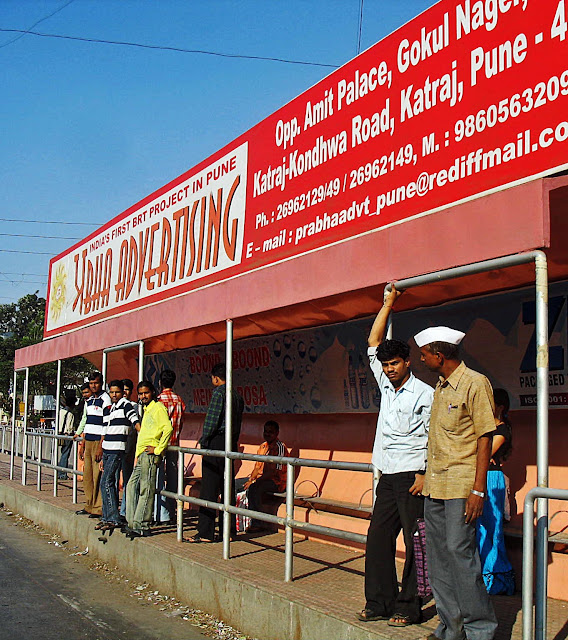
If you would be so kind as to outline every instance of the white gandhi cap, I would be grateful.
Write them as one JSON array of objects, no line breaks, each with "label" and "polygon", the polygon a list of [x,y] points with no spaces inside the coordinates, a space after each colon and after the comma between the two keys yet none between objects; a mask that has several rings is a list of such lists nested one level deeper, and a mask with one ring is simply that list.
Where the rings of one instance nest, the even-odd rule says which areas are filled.
[{"label": "white gandhi cap", "polygon": [[434,342],[443,342],[456,345],[460,344],[460,343],[466,334],[460,331],[447,327],[439,326],[425,329],[414,336],[416,343],[419,348]]}]

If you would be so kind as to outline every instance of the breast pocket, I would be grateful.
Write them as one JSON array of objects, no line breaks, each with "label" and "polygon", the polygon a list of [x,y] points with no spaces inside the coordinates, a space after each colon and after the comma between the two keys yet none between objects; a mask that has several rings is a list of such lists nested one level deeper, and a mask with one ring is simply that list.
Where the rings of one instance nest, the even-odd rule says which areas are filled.
[{"label": "breast pocket", "polygon": [[463,428],[462,423],[462,413],[461,406],[457,403],[452,403],[447,406],[442,419],[441,423],[445,431],[446,431],[452,434],[460,434]]},{"label": "breast pocket", "polygon": [[392,426],[393,432],[400,434],[408,434],[412,430],[412,426],[414,415],[413,409],[410,407],[397,407],[393,415]]}]

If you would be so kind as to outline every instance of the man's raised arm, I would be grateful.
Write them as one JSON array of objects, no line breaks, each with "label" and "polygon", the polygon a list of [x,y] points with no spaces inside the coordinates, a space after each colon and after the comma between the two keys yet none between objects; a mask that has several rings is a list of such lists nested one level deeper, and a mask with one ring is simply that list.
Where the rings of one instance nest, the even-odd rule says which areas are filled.
[{"label": "man's raised arm", "polygon": [[389,315],[395,302],[402,293],[403,292],[397,290],[394,284],[391,284],[391,289],[385,297],[383,305],[376,317],[371,329],[368,340],[368,347],[377,347],[384,339]]}]

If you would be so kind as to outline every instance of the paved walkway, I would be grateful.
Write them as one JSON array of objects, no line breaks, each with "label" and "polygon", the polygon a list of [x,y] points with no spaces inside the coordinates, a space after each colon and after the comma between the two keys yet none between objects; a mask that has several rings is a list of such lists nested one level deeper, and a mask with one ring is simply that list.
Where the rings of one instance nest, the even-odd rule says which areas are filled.
[{"label": "paved walkway", "polygon": [[[147,541],[176,556],[190,557],[193,561],[240,579],[278,595],[328,613],[366,631],[373,631],[385,639],[403,639],[412,640],[424,637],[435,629],[437,621],[432,600],[425,606],[423,624],[401,629],[389,627],[385,622],[360,623],[355,615],[363,606],[364,555],[362,551],[306,539],[302,536],[294,536],[294,582],[284,583],[284,537],[282,533],[263,535],[240,535],[237,541],[231,544],[231,561],[222,560],[222,547],[221,543],[194,545],[177,542],[175,527],[158,527]],[[79,508],[71,502],[71,481],[59,482],[58,498],[53,496],[53,473],[47,469],[43,475],[42,492],[36,492],[36,467],[29,466],[27,486],[20,485],[21,471],[18,460],[15,481],[9,481],[9,456],[0,455],[0,481],[42,501],[72,511]],[[520,640],[522,636],[521,597],[519,593],[512,597],[492,597],[499,621],[499,627],[496,640]],[[565,640],[568,636],[568,602],[548,599],[548,639],[553,640]],[[188,514],[185,520],[184,537],[193,536],[196,517]]]}]

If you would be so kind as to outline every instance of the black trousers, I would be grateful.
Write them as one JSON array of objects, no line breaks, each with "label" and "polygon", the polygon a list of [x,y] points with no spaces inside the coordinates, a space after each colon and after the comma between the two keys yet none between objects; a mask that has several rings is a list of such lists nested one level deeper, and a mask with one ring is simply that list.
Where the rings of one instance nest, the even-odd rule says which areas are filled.
[{"label": "black trousers", "polygon": [[[378,615],[391,616],[396,613],[409,616],[412,622],[420,622],[422,601],[417,595],[417,585],[413,546],[413,536],[416,526],[416,520],[423,517],[424,509],[424,497],[410,495],[409,490],[415,480],[415,471],[381,475],[377,488],[376,499],[368,534],[365,565],[365,587],[366,607]],[[400,591],[398,585],[395,560],[397,537],[402,528],[406,549],[406,557]]]},{"label": "black trousers", "polygon": [[[206,500],[214,502],[223,502],[224,488],[224,473],[225,459],[219,457],[203,456],[202,463],[202,477],[200,498]],[[215,539],[215,527],[217,511],[204,507],[199,508],[197,531],[200,537],[211,540]],[[225,437],[223,433],[214,437],[207,449],[225,451]],[[231,461],[231,504],[235,505],[235,486],[233,461]],[[231,513],[231,535],[236,535],[236,516]],[[222,533],[222,515],[219,524],[220,535]]]}]

